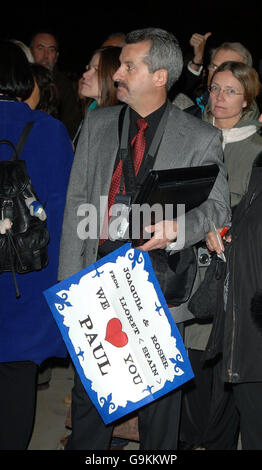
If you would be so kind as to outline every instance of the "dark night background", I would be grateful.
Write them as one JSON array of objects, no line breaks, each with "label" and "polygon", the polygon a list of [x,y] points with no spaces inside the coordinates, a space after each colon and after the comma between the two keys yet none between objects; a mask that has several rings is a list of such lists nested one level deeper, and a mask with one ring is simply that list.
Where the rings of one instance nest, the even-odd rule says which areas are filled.
[{"label": "dark night background", "polygon": [[258,71],[261,66],[262,54],[262,0],[241,2],[212,0],[206,1],[197,0],[193,2],[185,0],[132,1],[124,1],[99,3],[94,0],[82,2],[67,2],[63,3],[39,0],[33,4],[22,2],[16,5],[10,2],[10,6],[1,5],[1,21],[0,38],[19,39],[28,44],[32,33],[39,28],[47,28],[52,30],[58,35],[60,42],[60,50],[59,63],[60,69],[69,72],[74,72],[80,76],[89,60],[94,49],[100,46],[109,34],[113,32],[122,31],[126,33],[131,30],[143,27],[154,26],[163,28],[173,32],[179,41],[185,55],[189,55],[192,49],[188,44],[191,35],[195,32],[203,34],[209,31],[213,33],[208,42],[208,48],[215,47],[225,40],[242,42],[252,53],[254,60],[254,65]]}]

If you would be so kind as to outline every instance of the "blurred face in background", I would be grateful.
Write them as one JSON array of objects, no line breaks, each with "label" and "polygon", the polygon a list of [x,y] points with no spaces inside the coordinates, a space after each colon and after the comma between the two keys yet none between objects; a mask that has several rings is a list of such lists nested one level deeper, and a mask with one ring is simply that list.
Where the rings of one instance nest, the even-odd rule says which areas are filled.
[{"label": "blurred face in background", "polygon": [[219,49],[214,56],[212,60],[212,61],[208,67],[208,86],[210,85],[213,75],[216,69],[223,63],[229,61],[240,62],[244,62],[244,58],[235,51],[234,50],[220,49]]},{"label": "blurred face in background", "polygon": [[80,92],[82,96],[95,99],[99,104],[101,97],[101,92],[99,84],[98,74],[100,57],[100,53],[95,53],[85,71],[82,77],[80,85]]},{"label": "blurred face in background", "polygon": [[55,37],[50,34],[40,33],[35,36],[31,44],[31,49],[35,62],[51,70],[53,70],[58,58],[59,54],[57,44]]}]

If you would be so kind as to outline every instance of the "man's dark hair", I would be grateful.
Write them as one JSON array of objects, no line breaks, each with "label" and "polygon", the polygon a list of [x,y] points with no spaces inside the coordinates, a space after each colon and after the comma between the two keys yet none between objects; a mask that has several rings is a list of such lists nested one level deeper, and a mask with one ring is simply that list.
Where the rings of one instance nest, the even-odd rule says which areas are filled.
[{"label": "man's dark hair", "polygon": [[30,43],[29,43],[31,48],[32,44],[32,43],[35,37],[39,34],[47,34],[53,36],[56,42],[57,50],[58,52],[59,50],[59,45],[60,47],[59,41],[60,43],[58,35],[52,30],[47,28],[40,28],[31,35]]}]

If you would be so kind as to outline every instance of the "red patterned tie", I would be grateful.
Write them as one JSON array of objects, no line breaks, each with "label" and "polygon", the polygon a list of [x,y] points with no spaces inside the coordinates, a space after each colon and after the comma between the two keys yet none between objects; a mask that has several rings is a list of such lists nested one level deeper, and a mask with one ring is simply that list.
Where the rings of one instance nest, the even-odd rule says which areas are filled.
[{"label": "red patterned tie", "polygon": [[148,123],[142,118],[139,118],[136,123],[138,128],[138,132],[137,133],[134,137],[131,142],[131,146],[133,150],[133,157],[135,173],[137,175],[138,172],[144,156],[146,146],[145,131],[148,127]]},{"label": "red patterned tie", "polygon": [[[113,174],[110,187],[108,198],[108,211],[107,213],[108,223],[110,218],[109,214],[111,206],[114,204],[116,196],[119,191],[122,174],[122,160],[120,160]],[[107,239],[100,239],[99,242],[99,246],[103,244]],[[124,187],[123,193],[125,194],[125,189]]]},{"label": "red patterned tie", "polygon": [[[138,119],[136,123],[138,128],[138,132],[134,137],[131,142],[131,146],[133,151],[133,157],[135,173],[137,175],[143,158],[146,146],[145,131],[148,126],[147,122],[142,118]],[[120,160],[113,174],[110,187],[108,199],[108,220],[110,219],[109,214],[111,206],[114,204],[116,195],[119,191],[122,174],[122,161]],[[100,239],[99,244],[100,245],[106,240],[104,239]],[[123,194],[125,194],[125,190],[124,188]]]},{"label": "red patterned tie", "polygon": [[[122,160],[120,160],[113,174],[111,182],[109,194],[108,199],[108,212],[109,212],[112,205],[114,204],[116,195],[119,192],[121,179],[122,175]],[[123,194],[125,194],[125,189],[124,187]]]}]

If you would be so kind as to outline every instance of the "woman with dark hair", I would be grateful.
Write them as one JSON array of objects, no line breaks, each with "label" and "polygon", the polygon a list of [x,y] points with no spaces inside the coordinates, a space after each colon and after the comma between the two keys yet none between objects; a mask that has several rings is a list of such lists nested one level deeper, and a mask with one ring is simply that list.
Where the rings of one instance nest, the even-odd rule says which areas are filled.
[{"label": "woman with dark hair", "polygon": [[30,67],[25,55],[21,49],[20,53],[17,45],[11,43],[2,43],[0,48],[1,56],[1,61],[4,65],[0,67],[0,95],[9,99],[19,100],[26,100],[32,92],[34,87],[34,82],[33,77],[30,71]]},{"label": "woman with dark hair", "polygon": [[[0,297],[1,304],[0,325],[0,415],[1,419],[0,434],[0,450],[23,450],[27,448],[32,432],[35,409],[36,385],[36,377],[39,364],[49,357],[65,357],[67,353],[62,339],[44,298],[43,291],[57,282],[57,271],[60,235],[66,191],[73,158],[72,146],[66,129],[62,123],[45,113],[30,108],[25,102],[30,96],[34,88],[34,80],[30,66],[21,48],[10,42],[2,42],[0,46],[0,139],[9,140],[16,146],[25,126],[29,122],[34,122],[23,148],[20,158],[26,162],[26,167],[34,188],[40,200],[44,204],[47,217],[47,227],[50,237],[48,248],[49,263],[42,270],[16,275],[21,297],[17,300],[11,272],[1,272]],[[10,160],[12,151],[8,145],[0,145],[0,162]]]},{"label": "woman with dark hair", "polygon": [[57,119],[59,115],[58,108],[58,96],[56,86],[53,79],[52,74],[49,69],[39,64],[35,63],[31,63],[30,65],[32,73],[34,78],[35,84],[34,89],[32,93],[29,98],[25,102],[33,109],[37,109],[45,112],[51,115]]},{"label": "woman with dark hair", "polygon": [[[59,106],[57,90],[51,71],[47,68],[37,63],[32,62],[34,63],[30,63],[31,70],[34,78],[34,88],[29,98],[24,102],[29,105],[31,109],[35,110],[36,109],[47,113],[58,119],[59,117],[58,106]],[[51,379],[51,375],[52,369],[45,364],[39,368],[38,379],[38,389],[47,388]]]},{"label": "woman with dark hair", "polygon": [[[79,82],[79,95],[85,102],[84,115],[89,110],[91,110],[97,107],[113,106],[119,103],[116,94],[116,87],[113,79],[113,75],[120,65],[119,57],[121,52],[121,47],[107,46],[107,47],[103,47],[95,51],[89,63],[86,67],[86,70]],[[83,121],[79,127],[77,132],[73,140],[74,145],[76,145],[82,126]]]},{"label": "woman with dark hair", "polygon": [[84,72],[80,88],[80,91],[83,96],[94,99],[100,107],[116,105],[118,102],[116,95],[116,88],[113,79],[113,75],[120,65],[119,57],[122,49],[119,47],[108,46],[97,50],[93,55],[89,64],[86,68],[86,72]]}]

